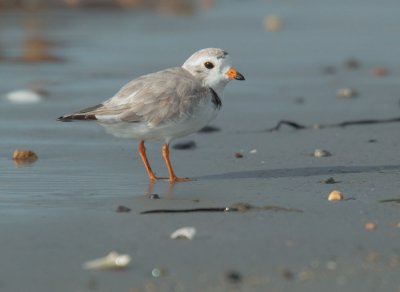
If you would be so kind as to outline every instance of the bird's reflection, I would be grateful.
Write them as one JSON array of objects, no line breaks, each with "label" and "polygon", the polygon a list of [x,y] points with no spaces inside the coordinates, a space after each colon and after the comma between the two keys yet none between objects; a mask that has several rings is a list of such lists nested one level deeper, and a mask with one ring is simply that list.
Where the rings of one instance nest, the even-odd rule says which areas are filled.
[{"label": "bird's reflection", "polygon": [[[146,188],[145,192],[145,196],[149,198],[154,198],[154,195],[156,195],[153,190],[154,189],[155,181],[152,181],[150,180]],[[176,183],[174,182],[169,182],[164,196],[162,197],[169,199],[171,199],[174,195],[174,190]]]}]

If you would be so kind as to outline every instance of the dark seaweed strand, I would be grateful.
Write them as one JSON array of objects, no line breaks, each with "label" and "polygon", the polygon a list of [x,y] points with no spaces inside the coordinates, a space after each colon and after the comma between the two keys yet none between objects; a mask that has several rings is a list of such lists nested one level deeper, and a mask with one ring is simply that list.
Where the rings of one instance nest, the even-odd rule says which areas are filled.
[{"label": "dark seaweed strand", "polygon": [[302,129],[306,129],[307,127],[298,123],[292,121],[282,120],[283,121],[279,121],[277,125],[271,128],[266,130],[268,132],[278,131],[280,129],[282,125],[286,125],[291,127],[297,130]]},{"label": "dark seaweed strand", "polygon": [[[143,211],[139,214],[146,214],[165,213],[182,213],[201,212],[226,212],[227,210],[227,208],[223,207],[224,208],[218,207],[214,208],[204,208],[184,209],[174,209],[176,210],[168,209],[157,209],[153,210]],[[237,209],[231,208],[229,208],[229,211],[237,211]]]},{"label": "dark seaweed strand", "polygon": [[[398,118],[380,119],[370,119],[360,120],[346,121],[338,123],[332,124],[320,125],[319,128],[345,127],[349,126],[362,125],[379,124],[400,122],[400,117],[396,117]],[[284,120],[282,120],[277,123],[277,125],[273,127],[266,130],[264,131],[268,132],[279,131],[282,125],[286,125],[291,127],[296,130],[307,129],[311,128],[312,127],[302,125],[296,122],[292,121]]]}]

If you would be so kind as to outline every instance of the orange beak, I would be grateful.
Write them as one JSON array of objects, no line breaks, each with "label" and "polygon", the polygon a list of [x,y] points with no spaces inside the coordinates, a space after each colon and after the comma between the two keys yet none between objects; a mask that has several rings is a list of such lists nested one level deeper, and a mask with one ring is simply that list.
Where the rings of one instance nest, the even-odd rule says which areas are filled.
[{"label": "orange beak", "polygon": [[244,80],[245,80],[244,76],[238,72],[233,68],[230,68],[226,74],[227,76],[228,74],[229,79]]}]

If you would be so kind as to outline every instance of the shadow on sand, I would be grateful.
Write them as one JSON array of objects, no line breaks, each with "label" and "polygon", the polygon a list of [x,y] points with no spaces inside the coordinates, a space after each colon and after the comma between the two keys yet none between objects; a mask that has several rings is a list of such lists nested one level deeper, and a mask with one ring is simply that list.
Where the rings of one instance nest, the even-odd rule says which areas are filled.
[{"label": "shadow on sand", "polygon": [[380,172],[394,170],[400,171],[400,165],[373,165],[371,166],[336,166],[316,167],[312,167],[276,169],[254,170],[246,171],[230,172],[219,174],[209,175],[197,177],[196,179],[218,180],[219,179],[236,179],[259,178],[272,178],[295,177],[302,177],[313,176],[328,175],[330,176],[339,174],[356,173],[367,173]]}]

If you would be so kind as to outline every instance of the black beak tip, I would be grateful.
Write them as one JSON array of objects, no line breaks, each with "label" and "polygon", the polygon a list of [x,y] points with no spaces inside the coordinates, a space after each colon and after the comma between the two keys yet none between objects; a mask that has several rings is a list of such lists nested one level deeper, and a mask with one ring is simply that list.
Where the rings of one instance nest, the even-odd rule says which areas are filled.
[{"label": "black beak tip", "polygon": [[238,72],[237,73],[235,77],[236,80],[245,80],[245,77],[243,75]]}]

